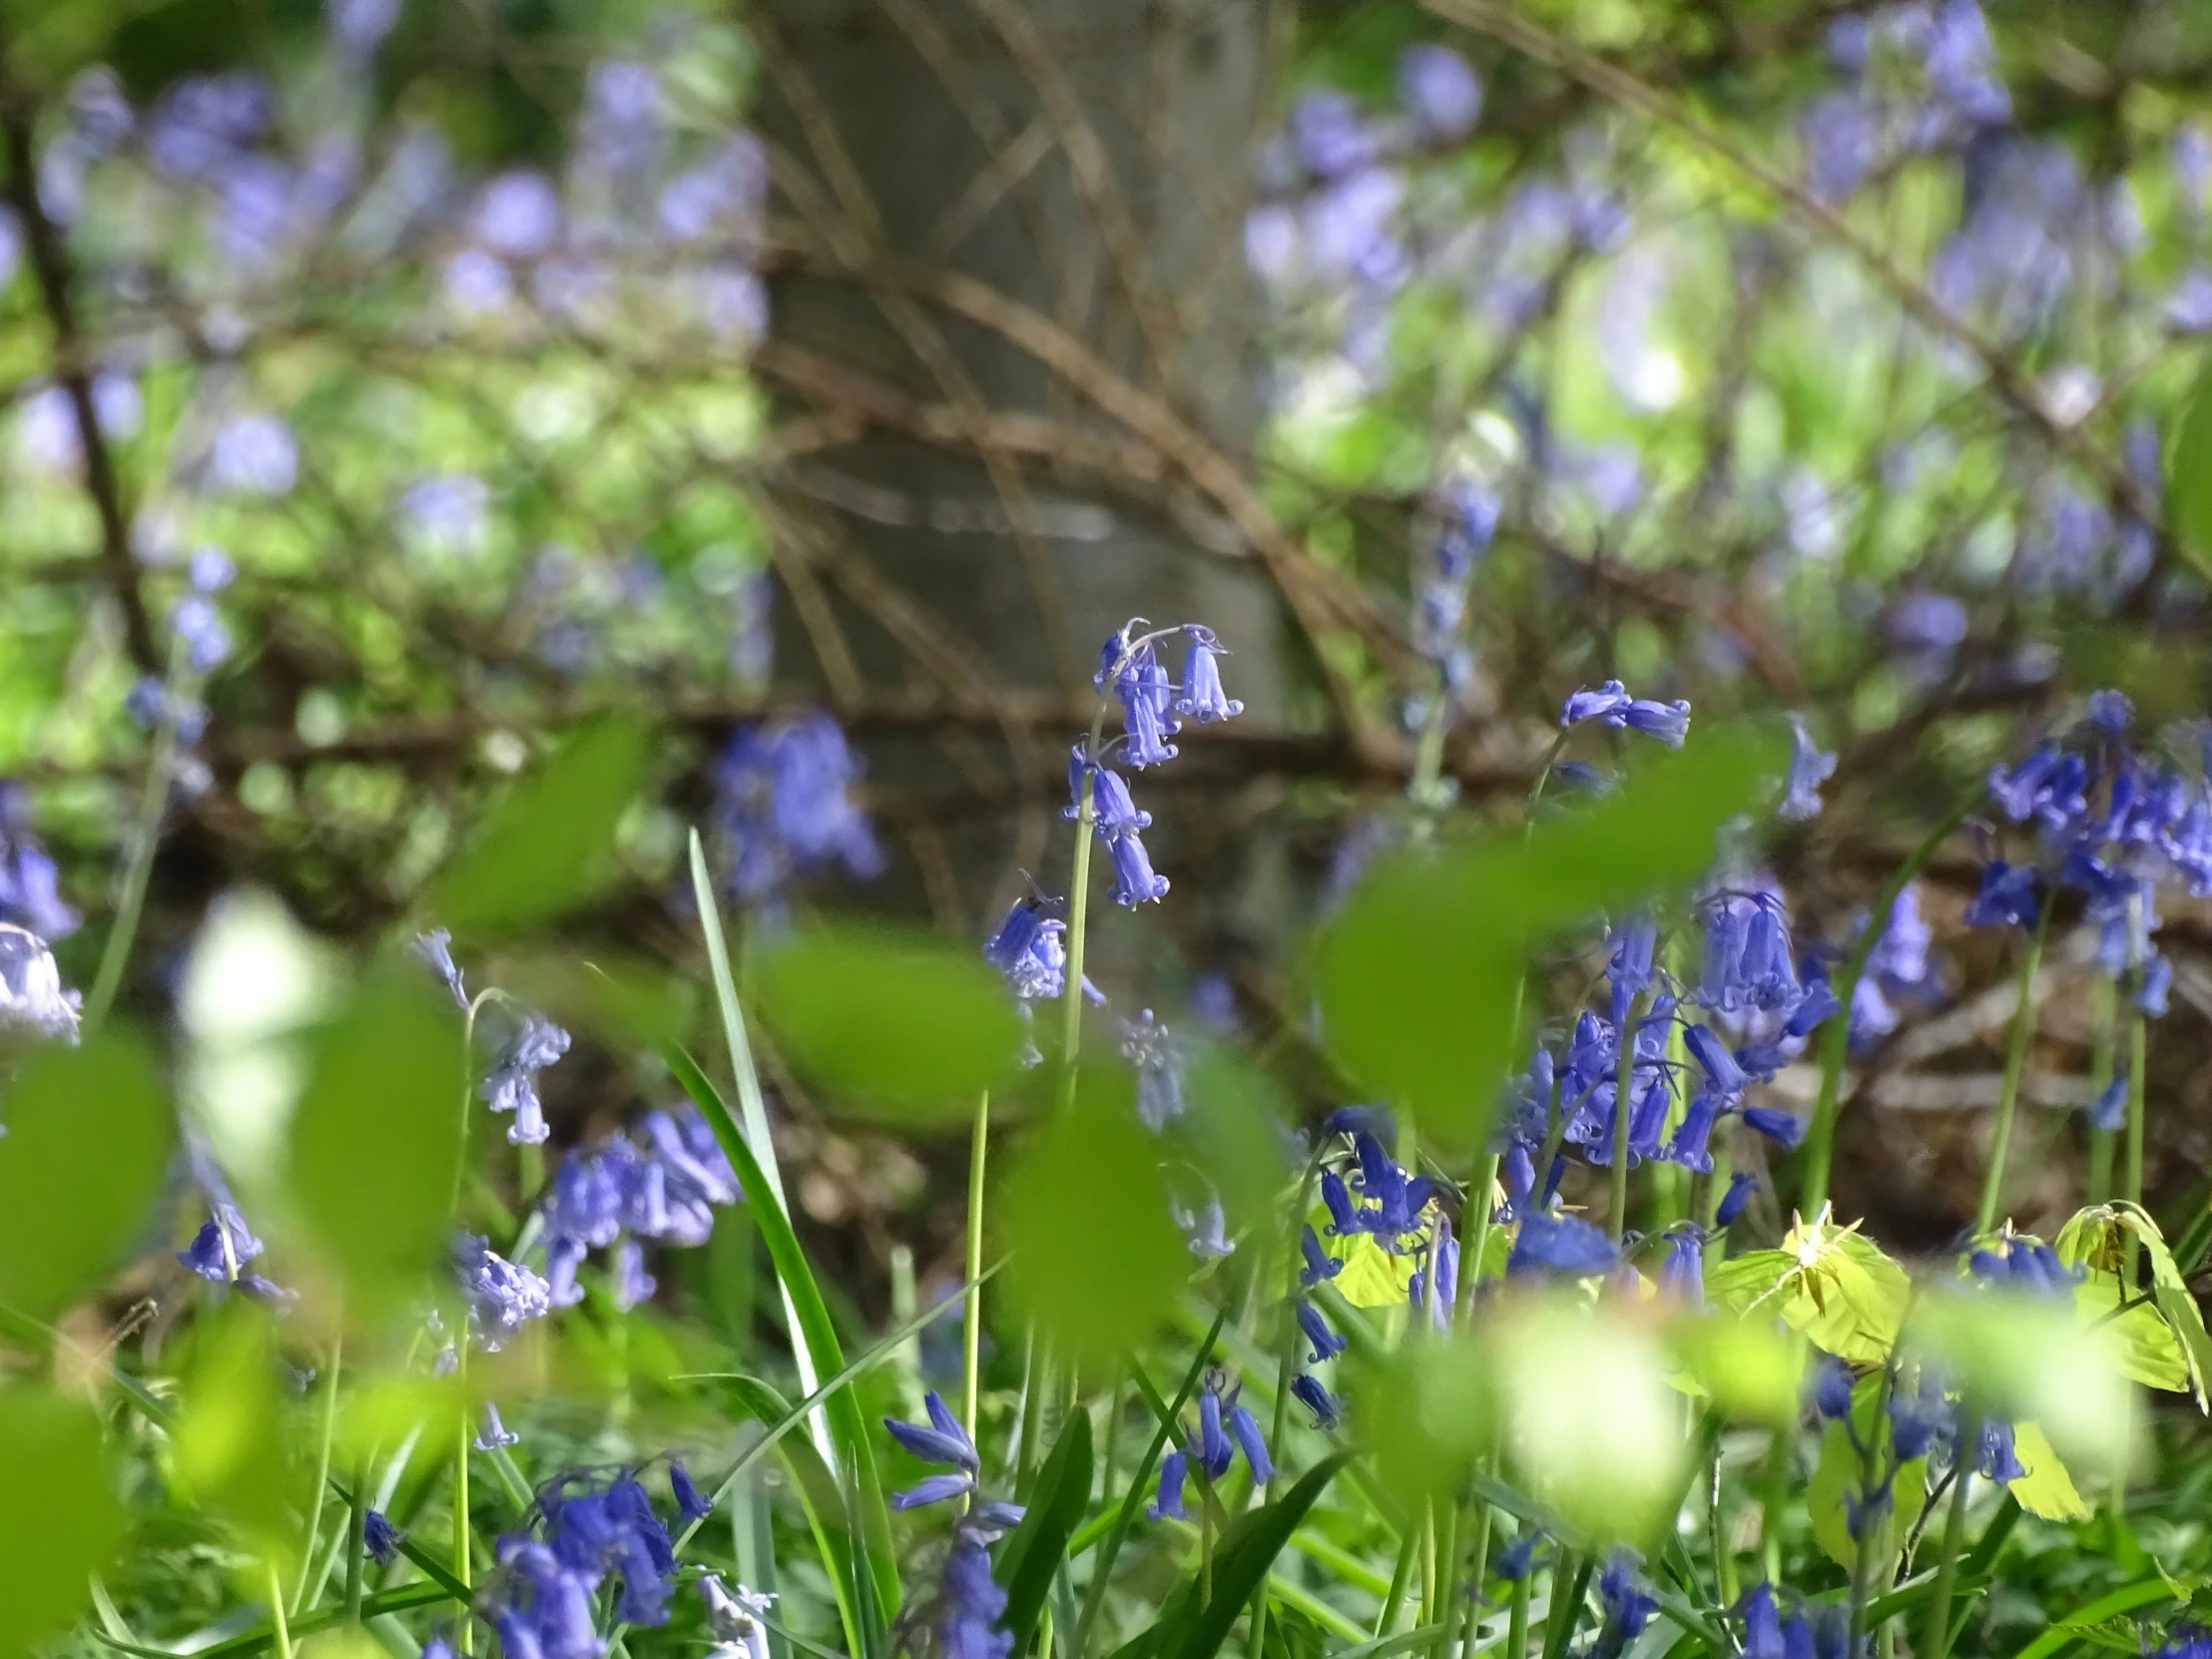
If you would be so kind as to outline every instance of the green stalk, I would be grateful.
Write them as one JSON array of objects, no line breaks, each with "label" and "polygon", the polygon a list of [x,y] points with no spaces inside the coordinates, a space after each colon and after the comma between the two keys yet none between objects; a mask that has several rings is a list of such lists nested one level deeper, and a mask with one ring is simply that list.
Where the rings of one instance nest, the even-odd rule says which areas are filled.
[{"label": "green stalk", "polygon": [[1375,1630],[1375,1638],[1379,1640],[1388,1637],[1398,1622],[1425,1522],[1425,1515],[1409,1516],[1402,1534],[1390,1581]]},{"label": "green stalk", "polygon": [[119,988],[141,917],[180,751],[176,714],[194,683],[187,647],[181,639],[173,642],[153,750],[132,829],[129,855],[117,901],[117,908],[82,1015],[82,1027],[89,1033],[102,1023]]},{"label": "green stalk", "polygon": [[1739,1594],[1734,1551],[1728,1545],[1722,1503],[1723,1489],[1720,1453],[1717,1443],[1709,1464],[1708,1517],[1709,1546],[1715,1563],[1716,1586],[1722,1606],[1734,1606]]},{"label": "green stalk", "polygon": [[966,1237],[965,1277],[971,1285],[963,1312],[963,1420],[972,1441],[978,1436],[979,1355],[981,1332],[981,1287],[976,1283],[981,1271],[985,1177],[988,1136],[989,1094],[985,1090],[979,1097],[972,1133]]},{"label": "green stalk", "polygon": [[1505,1659],[1526,1659],[1531,1593],[1534,1570],[1532,1565],[1514,1583],[1509,1611],[1508,1628],[1504,1651]]},{"label": "green stalk", "polygon": [[1622,1240],[1626,1223],[1630,1129],[1633,1107],[1633,1074],[1635,1062],[1635,1035],[1648,1002],[1645,994],[1639,993],[1631,997],[1616,1035],[1616,1097],[1609,1174],[1610,1215],[1607,1222],[1612,1240],[1617,1244]]},{"label": "green stalk", "polygon": [[343,1599],[344,1621],[348,1628],[359,1628],[365,1568],[365,1518],[371,1503],[366,1459],[354,1462],[348,1482],[347,1500],[348,1514]]},{"label": "green stalk", "polygon": [[[1890,1535],[1887,1514],[1881,1524],[1874,1524],[1872,1516],[1864,1513],[1853,1564],[1849,1610],[1849,1640],[1846,1653],[1859,1654],[1878,1556],[1886,1554]],[[1882,1446],[1887,1430],[1888,1398],[1895,1375],[1887,1369],[1883,1375],[1884,1385],[1877,1394],[1875,1414],[1860,1446],[1860,1493],[1863,1501],[1878,1489]],[[1891,1472],[1893,1481],[1897,1472],[1894,1466]]]},{"label": "green stalk", "polygon": [[[2128,1020],[2128,1049],[2129,1079],[2127,1101],[2125,1174],[2122,1196],[2131,1204],[2140,1206],[2144,1188],[2147,1037],[2147,1018],[2139,1004],[2140,970],[2133,976],[2137,983],[2131,993]],[[2123,1283],[2131,1289],[2135,1284],[2139,1244],[2131,1231],[2126,1236],[2126,1262]]]},{"label": "green stalk", "polygon": [[2034,983],[2040,966],[2052,903],[2046,893],[2019,968],[2018,999],[2009,1035],[1996,1120],[1975,1226],[1977,1236],[1991,1232],[1997,1224],[2021,1077],[2035,1021]]},{"label": "green stalk", "polygon": [[1977,781],[1970,791],[1958,798],[1878,891],[1871,904],[1869,919],[1831,983],[1845,1011],[1826,1022],[1822,1040],[1822,1075],[1820,1089],[1804,1142],[1804,1171],[1798,1207],[1805,1217],[1818,1217],[1827,1202],[1842,1076],[1848,1053],[1850,1021],[1848,1014],[1868,959],[1884,931],[1897,898],[1954,830],[1982,803],[1986,786]]},{"label": "green stalk", "polygon": [[[2116,1010],[2117,988],[2110,976],[2099,976],[2093,984],[2094,1032],[2090,1080],[2091,1098],[2100,1098],[2116,1076]],[[2113,1130],[2091,1128],[2087,1199],[2092,1204],[2106,1203],[2112,1195],[2116,1135]]]},{"label": "green stalk", "polygon": [[[1595,1559],[1584,1552],[1562,1549],[1554,1565],[1552,1597],[1547,1611],[1544,1659],[1563,1659],[1586,1595]],[[1569,1586],[1562,1595],[1561,1585]]]},{"label": "green stalk", "polygon": [[[454,1378],[461,1402],[457,1415],[454,1470],[452,1574],[464,1587],[472,1586],[472,1533],[470,1487],[470,1460],[473,1426],[467,1403],[468,1347],[465,1326],[456,1348],[459,1357]],[[472,1652],[472,1629],[464,1617],[456,1632],[456,1651],[464,1656]]]},{"label": "green stalk", "polygon": [[334,1340],[324,1389],[323,1411],[312,1494],[307,1519],[305,1547],[302,1552],[298,1581],[294,1589],[291,1604],[294,1613],[305,1611],[313,1588],[321,1519],[331,1455],[342,1350],[340,1343]]},{"label": "green stalk", "polygon": [[266,1576],[268,1581],[271,1616],[278,1659],[292,1659],[292,1647],[279,1575],[274,1560],[265,1561]]},{"label": "green stalk", "polygon": [[1980,1438],[1979,1417],[1960,1417],[1959,1449],[1935,1583],[1924,1628],[1924,1637],[1915,1659],[1945,1659],[1950,1639],[1950,1613],[1963,1539],[1966,1499]]},{"label": "green stalk", "polygon": [[1076,841],[1071,868],[1063,1002],[1062,1069],[1060,1084],[1060,1107],[1064,1112],[1073,1105],[1081,1040],[1083,980],[1087,930],[1087,901],[1095,813],[1089,781],[1093,772],[1085,769],[1076,822]]}]

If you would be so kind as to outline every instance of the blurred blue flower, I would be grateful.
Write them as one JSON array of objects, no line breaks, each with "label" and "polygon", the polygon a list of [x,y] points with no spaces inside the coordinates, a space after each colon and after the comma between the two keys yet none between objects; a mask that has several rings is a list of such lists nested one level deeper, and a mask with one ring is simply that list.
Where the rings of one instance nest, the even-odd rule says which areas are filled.
[{"label": "blurred blue flower", "polygon": [[537,1090],[537,1074],[566,1054],[572,1040],[565,1029],[534,1013],[524,1014],[517,1030],[506,1043],[495,1066],[477,1090],[493,1112],[512,1115],[506,1137],[511,1144],[542,1144],[550,1135]]},{"label": "blurred blue flower", "polygon": [[822,712],[812,711],[741,729],[713,770],[717,796],[713,819],[730,852],[732,889],[742,901],[761,902],[779,893],[793,877],[840,861],[851,874],[864,878],[879,873],[885,863],[865,818],[851,797],[861,769],[835,722]]}]

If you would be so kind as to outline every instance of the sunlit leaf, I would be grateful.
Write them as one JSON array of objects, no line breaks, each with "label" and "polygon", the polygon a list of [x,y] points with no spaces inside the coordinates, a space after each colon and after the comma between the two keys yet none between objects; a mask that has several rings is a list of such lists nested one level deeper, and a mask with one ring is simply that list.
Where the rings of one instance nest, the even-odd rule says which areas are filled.
[{"label": "sunlit leaf", "polygon": [[1800,1409],[1802,1367],[1801,1346],[1763,1321],[1714,1318],[1703,1310],[1689,1312],[1667,1325],[1667,1349],[1681,1370],[1678,1380],[1683,1386],[1713,1400],[1731,1418],[1783,1426],[1795,1421]]},{"label": "sunlit leaf", "polygon": [[2118,1275],[2108,1272],[2088,1272],[2074,1290],[2077,1318],[2083,1325],[2108,1327],[2114,1336],[2121,1366],[2128,1378],[2150,1387],[2179,1392],[2191,1392],[2193,1373],[2179,1338],[2149,1301],[2130,1303]]},{"label": "sunlit leaf", "polygon": [[1454,1489],[1493,1442],[1498,1410],[1488,1355],[1475,1341],[1461,1336],[1448,1341],[1407,1343],[1354,1370],[1352,1377],[1357,1408],[1353,1420],[1384,1486],[1403,1500],[1420,1495],[1440,1496]]},{"label": "sunlit leaf", "polygon": [[1759,733],[1704,734],[1682,754],[1650,758],[1612,795],[1519,831],[1500,832],[1447,851],[1412,851],[1380,864],[1323,934],[1316,981],[1326,1039],[1335,1056],[1367,1091],[1413,1111],[1427,1132],[1470,1145],[1485,1132],[1511,1052],[1513,993],[1531,948],[1599,912],[1686,884],[1711,865],[1720,827],[1755,808],[1782,766],[1780,746]]},{"label": "sunlit leaf", "polygon": [[1802,1224],[1789,1235],[1782,1249],[1749,1252],[1708,1269],[1707,1293],[1715,1302],[1744,1317],[1778,1318],[1826,1352],[1862,1364],[1880,1363],[1894,1346],[1910,1296],[1910,1280],[1903,1270],[1860,1234],[1823,1219]]},{"label": "sunlit leaf", "polygon": [[1024,1027],[1002,979],[974,950],[922,934],[849,926],[815,926],[797,932],[765,951],[756,972],[760,1011],[788,1060],[828,1101],[965,1122],[979,1094],[1001,1083],[1013,1072],[1023,1047]]},{"label": "sunlit leaf", "polygon": [[[1401,1307],[1408,1305],[1409,1284],[1418,1264],[1413,1253],[1391,1254],[1373,1234],[1359,1233],[1338,1237],[1328,1232],[1329,1214],[1325,1207],[1316,1206],[1308,1218],[1325,1253],[1342,1265],[1329,1282],[1352,1305],[1365,1308]],[[1503,1232],[1496,1230],[1502,1248]]]},{"label": "sunlit leaf", "polygon": [[2201,1312],[2155,1220],[2138,1205],[2118,1202],[2084,1209],[2068,1220],[2053,1243],[2061,1262],[2086,1268],[2092,1273],[2119,1276],[2127,1265],[2130,1240],[2141,1251],[2151,1270],[2151,1305],[2176,1338],[2186,1361],[2190,1384],[2201,1409],[2208,1408],[2207,1378],[2212,1375],[2212,1337],[2208,1337]]},{"label": "sunlit leaf", "polygon": [[2013,1423],[2014,1454],[2027,1472],[2007,1483],[2008,1490],[2028,1512],[2046,1520],[2071,1520],[2087,1518],[2091,1511],[2044,1433],[2034,1422],[2020,1421]]},{"label": "sunlit leaf", "polygon": [[1010,1179],[1003,1201],[1006,1230],[1013,1255],[1008,1290],[1060,1352],[1107,1362],[1147,1339],[1165,1317],[1194,1262],[1173,1221],[1157,1143],[1135,1115],[1133,1082],[1125,1070],[1094,1064],[1080,1074],[1077,1100],[1041,1128]]},{"label": "sunlit leaf", "polygon": [[[1805,1496],[1816,1542],[1833,1559],[1850,1571],[1857,1562],[1860,1540],[1852,1536],[1847,1498],[1857,1498],[1864,1480],[1861,1452],[1843,1423],[1832,1420],[1825,1425],[1819,1460]],[[1877,1572],[1884,1581],[1926,1504],[1926,1458],[1917,1458],[1898,1467],[1892,1487],[1890,1549],[1877,1560]],[[1876,1431],[1877,1418],[1881,1415],[1882,1376],[1862,1380],[1853,1393],[1853,1420],[1863,1445]],[[1885,1418],[1878,1450],[1883,1469],[1891,1456],[1888,1426]]]},{"label": "sunlit leaf", "polygon": [[112,1025],[77,1047],[44,1043],[30,1053],[4,1091],[5,1134],[0,1136],[0,1302],[33,1316],[46,1317],[100,1285],[145,1226],[167,1166],[173,1127],[154,1061],[142,1040]]},{"label": "sunlit leaf", "polygon": [[644,781],[648,749],[643,724],[625,716],[606,716],[573,734],[539,772],[519,782],[491,809],[469,845],[436,878],[425,904],[429,916],[461,935],[511,929],[558,915],[591,894],[604,879],[616,828]]},{"label": "sunlit leaf", "polygon": [[269,1315],[242,1298],[233,1298],[220,1314],[202,1323],[170,1443],[178,1484],[194,1504],[236,1525],[259,1551],[283,1555],[295,1548],[290,1506],[292,1475],[287,1456],[282,1385]]},{"label": "sunlit leaf", "polygon": [[371,1301],[412,1293],[418,1280],[446,1251],[464,1112],[482,1110],[473,1101],[460,1019],[412,963],[392,963],[370,975],[315,1042],[309,1079],[294,1117],[289,1182],[299,1219],[343,1277],[350,1293]]},{"label": "sunlit leaf", "polygon": [[89,1600],[88,1576],[105,1568],[122,1543],[125,1522],[103,1459],[99,1418],[90,1408],[24,1382],[0,1388],[0,1487],[12,1500],[0,1508],[0,1656],[11,1659],[66,1628]]}]

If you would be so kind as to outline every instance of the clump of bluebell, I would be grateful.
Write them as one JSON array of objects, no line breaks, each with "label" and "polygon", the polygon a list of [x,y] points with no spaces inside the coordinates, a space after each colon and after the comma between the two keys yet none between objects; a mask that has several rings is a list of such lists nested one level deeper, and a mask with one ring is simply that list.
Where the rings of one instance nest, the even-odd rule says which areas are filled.
[{"label": "clump of bluebell", "polygon": [[[630,1625],[666,1624],[676,1580],[674,1543],[644,1486],[627,1467],[609,1478],[573,1471],[558,1476],[537,1491],[524,1529],[501,1536],[496,1547],[497,1572],[480,1599],[509,1659],[600,1659],[607,1646],[596,1629],[595,1597],[612,1592],[614,1619]],[[702,1519],[709,1507],[687,1478],[674,1483],[683,1521]]]},{"label": "clump of bluebell", "polygon": [[612,1247],[612,1296],[625,1311],[651,1298],[657,1283],[646,1270],[642,1240],[657,1240],[688,1247],[703,1245],[712,1233],[715,1209],[736,1203],[742,1194],[736,1176],[711,1128],[696,1108],[686,1106],[677,1111],[652,1110],[640,1120],[643,1144],[625,1134],[612,1135],[588,1150],[571,1151],[556,1171],[543,1207],[548,1293],[553,1306],[572,1306],[583,1297],[577,1276],[591,1250]]}]

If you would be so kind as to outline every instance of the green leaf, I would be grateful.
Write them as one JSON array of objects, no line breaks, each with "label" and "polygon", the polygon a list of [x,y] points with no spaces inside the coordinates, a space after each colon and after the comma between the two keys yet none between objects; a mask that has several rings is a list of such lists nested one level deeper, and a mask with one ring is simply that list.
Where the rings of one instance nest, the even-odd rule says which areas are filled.
[{"label": "green leaf", "polygon": [[1781,749],[1770,736],[1743,731],[1704,735],[1681,754],[1651,758],[1611,796],[1513,833],[1497,833],[1445,852],[1410,852],[1378,866],[1331,924],[1320,942],[1316,979],[1326,1040],[1340,1063],[1368,1091],[1411,1110],[1429,1133],[1469,1146],[1485,1134],[1511,1048],[1514,993],[1531,948],[1594,914],[1687,884],[1711,864],[1719,828],[1755,807],[1782,767]]},{"label": "green leaf", "polygon": [[1012,1257],[1008,1290],[1058,1352],[1085,1361],[1108,1362],[1149,1340],[1190,1273],[1192,1259],[1171,1218],[1159,1145],[1136,1117],[1133,1082],[1124,1068],[1097,1063],[1079,1073],[1075,1102],[1042,1127],[1013,1172],[1002,1199]]},{"label": "green leaf", "polygon": [[1417,1496],[1441,1497],[1453,1490],[1492,1444],[1497,1422],[1497,1403],[1483,1349],[1461,1336],[1448,1341],[1407,1343],[1350,1369],[1358,1409],[1353,1418],[1383,1487],[1407,1501]]},{"label": "green leaf", "polygon": [[1072,1411],[1064,1429],[1024,1500],[1027,1506],[1023,1520],[1000,1551],[994,1570],[1008,1597],[999,1628],[1013,1637],[1013,1652],[1025,1652],[1055,1575],[1066,1558],[1067,1548],[1088,1504],[1093,1470],[1090,1419],[1086,1410]]},{"label": "green leaf", "polygon": [[100,1421],[92,1409],[29,1383],[12,1383],[0,1390],[0,1490],[12,1496],[0,1521],[0,1656],[12,1659],[66,1628],[89,1600],[88,1576],[106,1567],[124,1539],[124,1521],[102,1453]]},{"label": "green leaf", "polygon": [[[833,1377],[846,1367],[834,1327],[809,1263],[775,1191],[727,1107],[695,1060],[678,1046],[663,1051],[677,1077],[702,1112],[738,1176],[753,1223],[759,1228],[799,1328],[797,1340],[805,1342],[818,1368]],[[857,1512],[858,1553],[862,1560],[854,1584],[857,1617],[864,1622],[899,1604],[899,1588],[885,1504],[873,1454],[870,1425],[854,1393],[848,1388],[837,1390],[822,1402],[833,1446],[853,1487],[849,1506]]]},{"label": "green leaf", "polygon": [[2127,1266],[2129,1240],[2141,1250],[2151,1269],[2150,1304],[2178,1341],[2188,1370],[2188,1382],[2201,1409],[2209,1409],[2207,1380],[2212,1377],[2212,1346],[2199,1307],[2155,1220],[2139,1206],[2118,1201],[2081,1210],[2064,1225],[2053,1244],[2056,1253],[2067,1266],[2085,1266],[2092,1275],[2109,1274],[2117,1280]]},{"label": "green leaf", "polygon": [[294,1115],[289,1173],[290,1191],[301,1223],[320,1245],[351,1295],[375,1306],[411,1295],[449,1248],[450,1215],[463,1141],[463,1114],[477,1112],[460,1020],[427,978],[408,963],[390,962],[371,973],[315,1040],[307,1082]]},{"label": "green leaf", "polygon": [[2187,1355],[2175,1333],[2150,1301],[2136,1302],[2115,1314],[2128,1300],[2118,1275],[2107,1271],[2088,1271],[2074,1289],[2076,1312],[2082,1326],[2106,1328],[2113,1334],[2122,1371],[2132,1380],[2149,1387],[2189,1393],[2193,1386],[2193,1375]]},{"label": "green leaf", "polygon": [[[785,1433],[775,1447],[797,1491],[826,1570],[851,1653],[869,1653],[873,1595],[868,1583],[863,1553],[855,1548],[843,1493],[810,1439]],[[771,1428],[789,1421],[796,1415],[793,1408],[773,1386],[757,1378],[739,1377],[729,1381],[745,1409]]]},{"label": "green leaf", "polygon": [[1152,1649],[1163,1659],[1212,1659],[1289,1539],[1348,1457],[1341,1454],[1328,1458],[1306,1474],[1277,1502],[1239,1517],[1223,1534],[1213,1564],[1211,1599],[1199,1607],[1194,1598],[1160,1620]]},{"label": "green leaf", "polygon": [[966,1121],[979,1094],[1002,1084],[1015,1072],[1024,1043],[1024,1026],[1001,977],[974,950],[922,934],[870,927],[817,925],[801,929],[764,952],[757,967],[758,1007],[786,1057],[812,1086],[830,1101],[905,1115]]},{"label": "green leaf", "polygon": [[[1411,1253],[1391,1254],[1371,1233],[1333,1236],[1327,1231],[1330,1218],[1326,1206],[1317,1205],[1308,1215],[1326,1254],[1342,1266],[1328,1281],[1352,1306],[1366,1308],[1395,1308],[1407,1306],[1410,1280],[1417,1268],[1417,1258]],[[1493,1229],[1493,1234],[1502,1241],[1503,1229]]]},{"label": "green leaf", "polygon": [[2180,544],[2201,569],[2212,569],[2212,364],[2208,364],[2201,372],[2183,414],[2166,471],[2172,498],[2172,519]]},{"label": "green leaf", "polygon": [[118,1264],[147,1221],[168,1163],[173,1127],[154,1062],[141,1038],[112,1025],[75,1047],[43,1043],[30,1052],[5,1090],[6,1134],[0,1137],[0,1303],[38,1318],[48,1317],[95,1289]]},{"label": "green leaf", "polygon": [[[1850,1533],[1846,1494],[1856,1494],[1862,1482],[1861,1456],[1843,1422],[1826,1423],[1818,1464],[1806,1492],[1806,1506],[1816,1540],[1824,1551],[1848,1571],[1855,1567],[1860,1542]],[[1891,1526],[1891,1550],[1887,1560],[1876,1563],[1877,1582],[1888,1582],[1894,1561],[1926,1505],[1926,1459],[1921,1457],[1899,1467],[1892,1486],[1894,1508]],[[1881,1409],[1882,1376],[1878,1374],[1854,1387],[1853,1420],[1862,1437],[1874,1432]],[[1888,1421],[1884,1417],[1881,1458],[1886,1467],[1890,1455]]]},{"label": "green leaf", "polygon": [[510,931],[555,917],[593,893],[602,882],[616,828],[644,781],[648,753],[644,725],[627,716],[606,716],[583,728],[568,740],[541,771],[517,784],[490,812],[470,843],[433,882],[425,905],[432,918],[463,936]]},{"label": "green leaf", "polygon": [[2045,1520],[2063,1521],[2087,1518],[2092,1513],[2042,1429],[2030,1421],[2014,1422],[2014,1453],[2026,1472],[2007,1483],[2011,1493],[2027,1511]]},{"label": "green leaf", "polygon": [[287,1461],[277,1356],[270,1316],[244,1298],[234,1298],[218,1313],[196,1327],[196,1349],[185,1380],[182,1404],[171,1441],[176,1478],[193,1503],[240,1527],[254,1548],[283,1562],[297,1549],[289,1502],[293,1483]]},{"label": "green leaf", "polygon": [[1750,1252],[1708,1269],[1706,1290],[1712,1299],[1742,1316],[1778,1317],[1827,1353],[1861,1364],[1882,1363],[1894,1346],[1912,1290],[1907,1273],[1858,1232],[1820,1220],[1794,1229],[1781,1249]]}]

